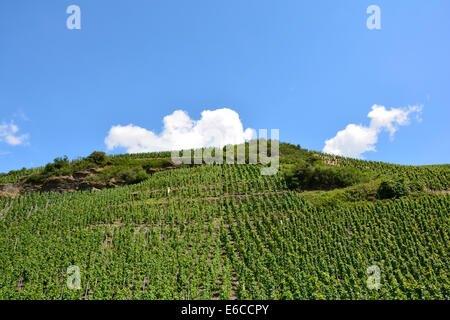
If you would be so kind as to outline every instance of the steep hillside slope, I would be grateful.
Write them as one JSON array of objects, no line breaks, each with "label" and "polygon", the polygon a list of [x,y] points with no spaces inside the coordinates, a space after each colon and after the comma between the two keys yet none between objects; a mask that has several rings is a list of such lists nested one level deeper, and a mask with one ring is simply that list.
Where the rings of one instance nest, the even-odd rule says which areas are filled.
[{"label": "steep hillside slope", "polygon": [[[280,173],[274,176],[260,176],[259,165],[215,165],[156,172],[148,179],[138,184],[97,191],[81,191],[73,193],[33,193],[14,198],[0,199],[0,299],[424,299],[450,299],[449,256],[450,195],[424,193],[399,199],[367,201],[364,197],[346,198],[337,205],[322,204],[316,197],[341,197],[337,193],[347,190],[301,192],[288,189],[284,176]],[[80,267],[81,285],[79,290],[67,288],[67,268],[73,265]],[[368,289],[369,272],[374,265],[380,269],[380,290]],[[426,182],[438,179],[441,183],[438,190],[448,186],[448,167],[444,181],[430,173],[424,175]]]}]

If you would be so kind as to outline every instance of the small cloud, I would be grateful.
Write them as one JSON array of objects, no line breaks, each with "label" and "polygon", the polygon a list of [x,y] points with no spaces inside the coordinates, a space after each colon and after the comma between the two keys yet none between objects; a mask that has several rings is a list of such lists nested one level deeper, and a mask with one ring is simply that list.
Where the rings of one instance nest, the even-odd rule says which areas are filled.
[{"label": "small cloud", "polygon": [[5,152],[1,151],[0,152],[0,156],[4,156],[12,154],[12,152],[6,151]]},{"label": "small cloud", "polygon": [[326,140],[323,152],[342,156],[357,158],[362,158],[362,154],[368,151],[376,151],[375,145],[378,141],[379,134],[384,130],[388,131],[392,140],[399,127],[409,125],[410,121],[409,117],[411,113],[416,113],[416,120],[421,121],[420,115],[422,110],[422,106],[410,106],[406,109],[396,108],[392,108],[388,111],[384,106],[374,105],[368,115],[371,120],[369,127],[354,124],[350,124],[343,130],[339,131],[333,139]]},{"label": "small cloud", "polygon": [[28,143],[29,135],[27,134],[18,135],[19,127],[12,122],[8,123],[10,124],[4,123],[3,122],[0,126],[0,142],[4,142],[12,146],[26,145]]},{"label": "small cloud", "polygon": [[13,118],[16,118],[22,121],[30,121],[30,120],[27,115],[26,115],[22,109],[19,109],[18,111],[13,114]]},{"label": "small cloud", "polygon": [[186,111],[178,110],[163,118],[164,127],[162,132],[158,134],[141,127],[130,124],[126,126],[117,125],[111,128],[108,135],[105,139],[105,144],[109,150],[119,147],[126,148],[128,153],[135,153],[177,150],[206,147],[221,147],[230,144],[240,144],[252,138],[256,132],[252,129],[244,129],[238,113],[228,108],[213,110],[206,110],[201,113],[201,119],[197,121],[190,118]]}]

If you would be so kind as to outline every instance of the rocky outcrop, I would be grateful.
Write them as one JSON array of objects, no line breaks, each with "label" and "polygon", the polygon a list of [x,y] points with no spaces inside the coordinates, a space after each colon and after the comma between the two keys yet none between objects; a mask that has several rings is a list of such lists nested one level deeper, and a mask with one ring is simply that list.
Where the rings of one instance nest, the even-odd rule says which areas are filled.
[{"label": "rocky outcrop", "polygon": [[[109,179],[106,179],[98,175],[105,169],[99,168],[91,168],[91,169],[75,172],[71,175],[65,176],[53,176],[36,180],[32,179],[28,176],[23,177],[20,182],[13,184],[0,184],[0,197],[15,197],[16,195],[34,192],[71,192],[91,190],[100,190],[109,188],[113,188],[130,184],[118,177],[113,177]],[[150,175],[162,170],[169,170],[176,169],[176,166],[170,166],[162,169],[158,168],[152,168],[146,171]]]},{"label": "rocky outcrop", "polygon": [[54,176],[46,178],[41,183],[31,183],[27,181],[28,176],[23,178],[20,182],[13,184],[0,184],[0,197],[14,197],[19,194],[23,194],[33,192],[74,192],[84,190],[99,190],[107,188],[111,188],[124,184],[112,178],[110,181],[99,181],[87,179],[89,177],[101,172],[101,169],[88,169],[90,170],[76,172],[70,176]]},{"label": "rocky outcrop", "polygon": [[21,184],[19,183],[15,183],[17,184],[6,184],[0,185],[0,197],[14,197],[21,192]]}]

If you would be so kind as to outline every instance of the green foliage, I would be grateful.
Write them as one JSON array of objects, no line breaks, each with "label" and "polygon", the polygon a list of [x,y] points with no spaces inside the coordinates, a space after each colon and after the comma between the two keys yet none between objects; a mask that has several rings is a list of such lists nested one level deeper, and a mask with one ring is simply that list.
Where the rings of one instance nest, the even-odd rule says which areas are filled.
[{"label": "green foliage", "polygon": [[[156,172],[140,184],[92,192],[60,193],[38,193],[0,200],[0,299],[144,299],[284,299],[387,299],[448,300],[450,289],[448,256],[450,195],[430,195],[372,202],[357,200],[365,194],[376,192],[379,181],[331,191],[316,191],[300,193],[288,190],[283,175],[261,176],[258,165],[225,165],[221,166],[205,166]],[[381,270],[381,290],[371,290],[366,287],[367,267],[377,264]],[[68,290],[66,285],[68,277],[67,267],[77,265],[81,272],[81,290]],[[305,200],[308,195],[333,197],[342,200],[339,206],[316,206]]]},{"label": "green foliage", "polygon": [[[434,299],[449,300],[450,286],[448,257],[450,196],[424,193],[423,189],[449,190],[450,166],[403,166],[319,155],[296,146],[280,144],[281,164],[288,175],[261,176],[259,165],[198,166],[173,170],[161,170],[171,166],[170,153],[161,153],[112,156],[102,160],[101,155],[69,162],[67,158],[58,158],[46,168],[24,169],[0,176],[0,181],[17,181],[26,175],[31,181],[38,180],[49,174],[59,174],[103,166],[102,171],[88,179],[106,182],[115,177],[122,183],[142,183],[94,192],[56,193],[34,193],[16,197],[0,197],[0,299],[231,299]],[[83,290],[66,290],[67,266],[80,266]],[[379,265],[382,273],[380,290],[369,290],[366,286],[368,266]],[[385,190],[380,193],[394,195],[391,201],[378,201],[375,197],[382,185]],[[309,188],[314,190],[300,193],[288,189],[293,187],[302,189]]]},{"label": "green foliage", "polygon": [[100,173],[86,178],[86,181],[93,181],[98,182],[107,183],[114,179],[116,183],[123,184],[133,184],[141,182],[149,178],[149,176],[145,170],[141,166],[135,165],[131,166],[125,165],[116,165],[107,167]]},{"label": "green foliage", "polygon": [[120,154],[111,156],[112,159],[117,160],[121,159],[130,160],[142,159],[157,158],[171,158],[171,153],[170,151],[168,152],[159,152],[145,153],[125,154]]},{"label": "green foliage", "polygon": [[31,175],[26,179],[27,184],[28,183],[35,184],[39,184],[43,182],[44,178],[44,176],[43,175],[39,173],[36,173]]},{"label": "green foliage", "polygon": [[367,161],[331,155],[315,152],[316,155],[325,163],[331,165],[345,167],[354,167],[366,172],[370,172],[376,176],[384,176],[388,177],[395,176],[404,177],[410,181],[420,189],[424,187],[433,190],[450,190],[450,164],[422,166],[416,166],[400,165],[374,161]]},{"label": "green foliage", "polygon": [[53,163],[50,163],[46,165],[42,173],[44,175],[47,177],[52,176],[56,176],[71,175],[75,172],[89,169],[94,168],[99,168],[103,167],[108,163],[109,159],[104,152],[95,151],[86,158],[78,159],[70,162],[67,156],[60,158],[56,158]]},{"label": "green foliage", "polygon": [[315,154],[315,153],[306,149],[302,149],[300,145],[295,145],[287,143],[281,143],[280,146],[280,156],[283,157],[286,162],[295,162],[301,159],[311,164],[315,162],[319,159]]},{"label": "green foliage", "polygon": [[67,156],[63,156],[65,157],[60,158],[62,157],[55,158],[53,163],[50,163],[45,166],[43,173],[44,174],[48,176],[58,176],[69,175],[73,172],[72,171],[70,167],[70,163]]},{"label": "green foliage", "polygon": [[103,152],[94,151],[91,155],[86,158],[82,158],[74,160],[70,162],[67,156],[56,158],[53,163],[49,163],[40,171],[36,172],[29,176],[26,180],[27,183],[38,184],[42,183],[45,179],[49,177],[60,176],[72,176],[75,172],[82,171],[94,168],[99,168],[103,167],[108,164],[110,160],[108,156]]},{"label": "green foliage", "polygon": [[418,180],[413,180],[415,181],[409,181],[409,188],[411,192],[423,192],[425,189],[424,183]]},{"label": "green foliage", "polygon": [[153,169],[156,169],[167,168],[174,165],[170,159],[155,159],[153,160],[148,160],[141,164],[142,168],[148,172],[149,172]]},{"label": "green foliage", "polygon": [[113,172],[114,177],[117,177],[122,180],[129,184],[132,184],[141,182],[149,178],[149,176],[143,168],[138,166],[134,166],[136,167],[122,167],[114,168],[114,174]]},{"label": "green foliage", "polygon": [[97,168],[100,166],[99,165],[92,161],[86,158],[80,158],[82,159],[77,159],[71,162],[71,166],[70,164],[71,170],[71,174],[73,174],[75,172],[88,170],[93,168]]},{"label": "green foliage", "polygon": [[107,161],[107,157],[105,152],[94,151],[92,154],[87,157],[87,161],[88,160],[94,163],[99,166],[103,166],[105,165]]},{"label": "green foliage", "polygon": [[377,197],[380,199],[386,199],[397,198],[407,196],[411,194],[411,192],[419,192],[424,190],[423,185],[417,182],[412,182],[405,177],[393,176],[395,177],[386,178],[382,181],[379,188],[377,192]]},{"label": "green foliage", "polygon": [[111,164],[114,166],[120,166],[124,167],[139,166],[143,168],[149,172],[153,169],[163,169],[169,167],[173,165],[171,159],[161,158],[163,159],[156,159],[150,158],[146,159],[136,158],[127,158],[123,157],[121,158],[113,158]]},{"label": "green foliage", "polygon": [[41,173],[44,169],[44,167],[38,167],[29,169],[24,168],[20,170],[13,170],[7,173],[0,174],[0,184],[4,184],[15,183],[19,182],[21,179],[28,175],[39,173]]},{"label": "green foliage", "polygon": [[372,201],[376,200],[376,195],[380,184],[380,180],[373,180],[366,183],[362,183],[341,189],[339,189],[328,191],[307,191],[302,193],[301,196],[310,203],[319,208],[338,208],[353,203],[367,203],[367,201]]},{"label": "green foliage", "polygon": [[312,165],[301,159],[290,171],[286,173],[286,180],[288,185],[291,189],[312,190],[329,190],[347,187],[359,183],[368,178],[362,171],[355,168],[347,167],[334,167],[317,164]]}]

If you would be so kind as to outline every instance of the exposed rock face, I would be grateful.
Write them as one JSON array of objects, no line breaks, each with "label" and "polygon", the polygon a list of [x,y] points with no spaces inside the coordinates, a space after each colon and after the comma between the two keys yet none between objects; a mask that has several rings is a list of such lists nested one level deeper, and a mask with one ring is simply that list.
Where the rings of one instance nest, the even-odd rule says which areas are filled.
[{"label": "exposed rock face", "polygon": [[76,189],[76,180],[74,177],[70,176],[60,176],[58,177],[50,177],[45,180],[41,188],[42,191],[50,191],[69,190]]},{"label": "exposed rock face", "polygon": [[7,197],[11,196],[13,197],[20,193],[21,191],[21,187],[20,183],[15,183],[17,184],[6,184],[0,185],[0,197]]},{"label": "exposed rock face", "polygon": [[100,172],[102,169],[91,169],[84,171],[76,172],[71,176],[55,176],[46,178],[42,183],[31,183],[27,182],[27,177],[24,177],[19,183],[11,184],[4,184],[0,185],[0,197],[14,197],[19,194],[23,194],[31,192],[47,191],[54,192],[73,192],[83,190],[99,190],[107,188],[112,188],[118,185],[123,185],[114,179],[110,181],[93,181],[85,179]]},{"label": "exposed rock face", "polygon": [[[93,177],[102,172],[103,168],[92,168],[90,169],[76,172],[69,176],[53,176],[44,178],[38,182],[30,182],[29,176],[23,177],[20,182],[13,184],[0,184],[0,197],[14,197],[20,194],[24,194],[32,192],[72,192],[90,190],[100,190],[108,188],[112,188],[129,184],[131,184],[119,177],[113,177],[108,180],[102,178],[98,179]],[[162,169],[158,169],[154,168],[147,170],[147,173],[152,174],[159,171],[176,169],[176,166],[170,166]]]},{"label": "exposed rock face", "polygon": [[90,171],[78,171],[80,172],[76,172],[73,174],[73,178],[78,179],[84,178],[92,174],[91,173]]}]

